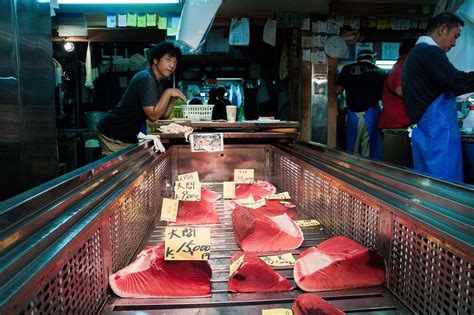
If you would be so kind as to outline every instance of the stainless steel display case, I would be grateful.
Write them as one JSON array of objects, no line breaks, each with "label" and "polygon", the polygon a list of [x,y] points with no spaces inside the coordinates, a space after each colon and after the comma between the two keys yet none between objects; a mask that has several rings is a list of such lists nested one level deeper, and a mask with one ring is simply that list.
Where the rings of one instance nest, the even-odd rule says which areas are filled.
[{"label": "stainless steel display case", "polygon": [[[300,290],[269,294],[243,294],[227,293],[225,280],[230,254],[238,249],[233,242],[228,226],[212,226],[214,250],[210,260],[213,270],[212,297],[195,299],[118,299],[108,287],[108,276],[128,264],[143,246],[160,240],[163,224],[159,221],[161,201],[161,185],[164,178],[175,179],[177,174],[198,170],[202,182],[218,190],[221,182],[232,177],[234,168],[254,168],[255,177],[272,181],[280,191],[288,191],[298,206],[300,217],[317,219],[322,223],[321,229],[305,231],[306,239],[304,246],[312,246],[331,236],[345,235],[376,251],[384,258],[387,274],[384,287],[324,292],[319,294],[346,311],[365,313],[390,314],[416,313],[423,314],[471,314],[473,309],[473,214],[474,196],[472,188],[439,181],[398,168],[317,146],[300,143],[290,144],[226,144],[224,152],[208,153],[192,153],[186,145],[173,145],[163,154],[155,154],[146,143],[84,167],[3,203],[1,210],[1,225],[0,292],[2,314],[37,314],[122,313],[139,311],[145,314],[182,314],[185,310],[197,314],[258,314],[262,308],[289,307]],[[218,204],[219,215],[227,215],[222,204]],[[281,270],[282,274],[291,278],[291,270]]]}]

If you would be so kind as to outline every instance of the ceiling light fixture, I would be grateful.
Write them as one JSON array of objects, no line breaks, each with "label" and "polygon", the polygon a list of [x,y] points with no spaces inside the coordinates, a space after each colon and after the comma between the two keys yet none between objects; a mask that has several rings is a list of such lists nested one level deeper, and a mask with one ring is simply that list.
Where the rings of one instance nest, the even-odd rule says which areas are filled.
[{"label": "ceiling light fixture", "polygon": [[74,51],[75,48],[73,43],[68,41],[67,40],[64,44],[64,47],[65,51],[69,53],[70,52]]},{"label": "ceiling light fixture", "polygon": [[58,0],[59,5],[60,4],[176,4],[180,2],[180,0]]}]

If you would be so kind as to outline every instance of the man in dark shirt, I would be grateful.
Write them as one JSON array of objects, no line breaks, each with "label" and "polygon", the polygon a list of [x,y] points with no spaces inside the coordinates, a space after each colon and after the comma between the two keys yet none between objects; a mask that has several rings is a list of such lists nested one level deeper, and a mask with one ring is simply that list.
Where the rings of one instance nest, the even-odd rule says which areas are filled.
[{"label": "man in dark shirt", "polygon": [[117,151],[137,142],[137,136],[141,126],[145,123],[147,119],[154,121],[162,118],[166,119],[170,114],[177,99],[187,100],[185,96],[180,90],[172,88],[165,89],[162,80],[172,75],[181,56],[181,50],[171,42],[163,42],[154,46],[151,50],[149,63],[151,65],[146,69],[136,73],[130,82],[118,105],[107,112],[97,126],[99,139],[101,144],[103,154],[107,155]]},{"label": "man in dark shirt", "polygon": [[429,21],[427,29],[427,36],[421,36],[407,58],[403,69],[402,84],[407,115],[418,128],[413,129],[412,140],[412,148],[415,170],[444,179],[462,181],[462,158],[460,138],[454,96],[474,91],[474,72],[467,73],[457,70],[449,61],[445,53],[455,46],[456,40],[460,35],[464,22],[457,16],[451,13],[445,12],[434,17]]},{"label": "man in dark shirt", "polygon": [[347,146],[346,151],[350,153],[359,153],[364,156],[377,157],[378,120],[380,113],[379,100],[381,100],[386,73],[381,69],[375,65],[375,54],[368,50],[363,50],[358,53],[357,63],[344,66],[341,72],[336,79],[336,85],[337,93],[340,94],[344,89],[346,92],[346,103],[348,108],[347,119]]}]

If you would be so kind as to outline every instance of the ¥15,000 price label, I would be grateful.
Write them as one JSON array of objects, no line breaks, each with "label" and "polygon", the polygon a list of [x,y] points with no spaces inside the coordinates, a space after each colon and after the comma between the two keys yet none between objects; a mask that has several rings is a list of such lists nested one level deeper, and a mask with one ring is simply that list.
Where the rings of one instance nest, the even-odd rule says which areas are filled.
[{"label": "\u00a515,000 price label", "polygon": [[165,260],[208,260],[210,256],[210,228],[172,227],[165,227]]}]

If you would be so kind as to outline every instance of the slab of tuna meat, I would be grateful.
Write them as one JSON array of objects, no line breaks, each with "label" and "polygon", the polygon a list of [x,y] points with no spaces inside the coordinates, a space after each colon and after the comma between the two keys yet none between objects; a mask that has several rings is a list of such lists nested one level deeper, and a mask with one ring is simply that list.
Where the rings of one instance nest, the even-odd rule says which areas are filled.
[{"label": "slab of tuna meat", "polygon": [[164,242],[156,246],[150,246],[144,249],[131,264],[113,274],[109,278],[109,283],[113,291],[119,296],[125,298],[149,298],[196,297],[210,296],[211,290],[211,285],[210,281],[212,273],[211,269],[207,261],[164,261]]},{"label": "slab of tuna meat", "polygon": [[342,311],[315,294],[306,293],[299,296],[294,302],[292,308],[294,315],[311,315],[315,314],[320,315],[340,315],[347,314]]},{"label": "slab of tuna meat", "polygon": [[[297,216],[296,205],[290,203],[285,201],[277,200],[266,200],[266,206],[259,207],[257,210],[269,216],[275,216],[280,215],[286,213],[291,219],[295,220]],[[236,207],[241,206],[238,200],[232,200],[228,202],[231,209],[235,209]]]},{"label": "slab of tuna meat", "polygon": [[205,199],[205,200],[210,202],[214,202],[220,199],[221,198],[221,194],[218,193],[207,188],[203,186],[201,186],[201,199]]},{"label": "slab of tuna meat", "polygon": [[230,265],[244,254],[244,260],[238,269],[230,276],[228,284],[228,290],[232,292],[271,292],[288,291],[293,289],[293,287],[289,281],[274,270],[255,254],[239,252],[233,255],[230,260]]},{"label": "slab of tuna meat", "polygon": [[235,195],[236,199],[243,199],[247,198],[251,195],[253,196],[254,200],[258,200],[265,197],[276,193],[276,188],[271,182],[258,180],[255,184],[238,184],[235,188]]},{"label": "slab of tuna meat", "polygon": [[220,222],[219,217],[216,211],[214,204],[201,198],[201,201],[179,201],[178,211],[177,218],[175,222],[170,224],[214,224]]},{"label": "slab of tuna meat", "polygon": [[343,236],[338,236],[329,239],[323,242],[316,247],[312,247],[304,250],[296,261],[294,269],[294,278],[298,286],[305,291],[314,291],[333,290],[366,287],[382,285],[384,283],[385,273],[383,260],[372,251],[357,242]]},{"label": "slab of tuna meat", "polygon": [[268,216],[256,209],[252,209],[239,206],[232,211],[232,218],[234,237],[237,243],[243,251],[259,252],[264,251],[270,251],[289,250],[297,248],[301,245],[304,239],[302,231],[286,213],[275,216]]}]

